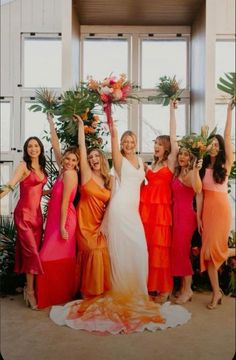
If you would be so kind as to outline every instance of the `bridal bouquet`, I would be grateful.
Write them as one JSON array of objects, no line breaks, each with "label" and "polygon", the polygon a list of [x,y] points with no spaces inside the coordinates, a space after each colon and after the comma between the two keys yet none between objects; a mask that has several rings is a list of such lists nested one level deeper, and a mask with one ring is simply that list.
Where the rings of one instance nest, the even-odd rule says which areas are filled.
[{"label": "bridal bouquet", "polygon": [[107,118],[108,125],[112,125],[111,108],[111,104],[116,104],[120,105],[126,103],[128,98],[133,98],[137,99],[132,92],[133,87],[131,83],[127,79],[125,74],[121,74],[119,78],[115,76],[111,75],[103,80],[101,81],[96,81],[91,77],[88,82],[88,87],[91,92],[95,92],[99,97],[99,101],[102,105]]},{"label": "bridal bouquet", "polygon": [[169,105],[171,99],[173,101],[177,100],[183,91],[183,90],[180,89],[179,83],[176,79],[176,76],[172,77],[166,76],[164,76],[159,78],[160,81],[156,88],[158,93],[157,95],[148,97],[148,100],[152,101],[156,101],[163,104],[163,106],[165,106]]},{"label": "bridal bouquet", "polygon": [[185,136],[178,142],[179,146],[183,147],[187,149],[195,156],[199,159],[203,158],[205,156],[209,153],[211,146],[212,141],[212,137],[216,132],[216,128],[211,132],[209,136],[208,135],[209,127],[204,125],[201,129],[201,133],[199,134],[194,133]]}]

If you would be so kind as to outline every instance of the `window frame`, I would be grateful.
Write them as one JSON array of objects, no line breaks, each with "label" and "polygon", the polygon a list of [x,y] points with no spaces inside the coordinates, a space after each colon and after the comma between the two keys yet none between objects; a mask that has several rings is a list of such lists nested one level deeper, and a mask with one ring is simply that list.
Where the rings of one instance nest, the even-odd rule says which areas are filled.
[{"label": "window frame", "polygon": [[[38,87],[37,86],[33,87],[29,87],[24,85],[24,74],[25,76],[24,69],[24,58],[25,60],[24,44],[25,40],[30,39],[42,39],[49,40],[60,40],[62,45],[62,38],[61,33],[39,33],[34,32],[30,33],[21,33],[21,60],[20,79],[20,83],[18,86],[27,91],[34,90]],[[48,87],[46,88],[55,89],[61,89],[62,87],[62,70],[61,73],[61,86],[59,87],[56,86],[52,87]]]}]

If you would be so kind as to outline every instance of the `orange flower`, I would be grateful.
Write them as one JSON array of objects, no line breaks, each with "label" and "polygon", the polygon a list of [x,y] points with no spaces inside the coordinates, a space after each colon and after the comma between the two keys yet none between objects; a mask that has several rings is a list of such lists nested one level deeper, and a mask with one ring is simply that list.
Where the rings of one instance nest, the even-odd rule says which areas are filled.
[{"label": "orange flower", "polygon": [[100,121],[99,120],[99,116],[94,114],[93,116],[93,120],[96,122]]}]

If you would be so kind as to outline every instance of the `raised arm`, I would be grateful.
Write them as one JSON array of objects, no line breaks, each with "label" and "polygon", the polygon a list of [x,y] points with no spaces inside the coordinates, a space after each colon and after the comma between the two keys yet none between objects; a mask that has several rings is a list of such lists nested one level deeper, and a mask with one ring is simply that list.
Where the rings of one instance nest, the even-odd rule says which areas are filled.
[{"label": "raised arm", "polygon": [[21,162],[17,167],[12,177],[3,189],[3,190],[0,194],[0,199],[2,198],[9,193],[16,184],[21,181],[21,179],[27,175],[27,168],[25,162]]},{"label": "raised arm", "polygon": [[60,149],[60,146],[57,134],[55,128],[53,119],[53,115],[51,113],[47,113],[47,118],[49,123],[50,131],[50,139],[51,143],[54,153],[57,164],[60,168],[61,164],[61,161],[62,157]]},{"label": "raised arm", "polygon": [[172,101],[171,99],[170,104],[170,138],[171,148],[171,152],[168,157],[168,166],[173,173],[174,171],[175,165],[178,152],[178,145],[176,135],[176,119],[175,112],[177,104],[176,101]]},{"label": "raised arm", "polygon": [[68,170],[64,172],[63,177],[63,190],[61,206],[60,217],[60,229],[62,238],[66,240],[68,239],[68,233],[65,227],[68,209],[69,203],[70,198],[72,190],[77,186],[78,180],[77,173],[73,170]]},{"label": "raised arm", "polygon": [[227,174],[229,174],[230,173],[233,162],[233,150],[231,141],[231,137],[232,119],[232,103],[231,101],[228,105],[227,110],[226,125],[225,123],[224,136],[225,147],[226,159],[226,164]]},{"label": "raised arm", "polygon": [[80,167],[81,179],[81,183],[82,185],[89,181],[92,175],[92,172],[87,159],[87,152],[85,140],[84,128],[84,124],[82,120],[79,115],[75,115],[73,116],[74,120],[78,123],[78,140],[80,155]]},{"label": "raised arm", "polygon": [[115,127],[114,122],[112,122],[112,124],[109,129],[110,130],[111,138],[112,157],[114,168],[120,178],[121,175],[122,156],[122,154],[121,156],[119,145],[118,134],[116,126]]},{"label": "raised arm", "polygon": [[194,163],[193,169],[191,171],[191,185],[193,189],[196,193],[200,193],[202,190],[202,182],[200,177],[199,172],[202,167],[203,159],[198,159],[200,160],[196,160]]}]

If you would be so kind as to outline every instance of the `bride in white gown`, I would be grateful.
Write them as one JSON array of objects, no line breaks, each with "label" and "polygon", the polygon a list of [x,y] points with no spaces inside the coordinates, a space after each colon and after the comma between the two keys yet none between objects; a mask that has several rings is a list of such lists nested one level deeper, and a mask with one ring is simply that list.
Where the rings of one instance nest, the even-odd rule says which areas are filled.
[{"label": "bride in white gown", "polygon": [[115,172],[116,182],[111,200],[104,221],[104,231],[107,237],[112,273],[112,290],[102,296],[87,300],[79,300],[71,302],[63,306],[53,306],[50,313],[51,319],[59,325],[66,325],[72,328],[113,334],[122,333],[139,332],[147,329],[151,331],[173,327],[187,322],[191,316],[189,312],[179,305],[171,305],[167,303],[161,306],[149,300],[147,289],[148,255],[143,226],[139,214],[139,202],[140,186],[144,179],[144,170],[142,160],[135,155],[136,143],[136,136],[130,131],[125,132],[121,138],[121,153],[119,149],[117,130],[111,128],[112,138],[112,155]]}]

